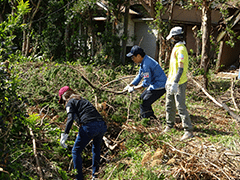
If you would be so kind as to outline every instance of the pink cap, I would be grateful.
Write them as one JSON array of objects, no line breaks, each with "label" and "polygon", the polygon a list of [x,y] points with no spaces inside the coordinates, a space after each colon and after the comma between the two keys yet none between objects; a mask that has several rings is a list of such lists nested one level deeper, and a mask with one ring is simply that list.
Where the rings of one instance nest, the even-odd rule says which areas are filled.
[{"label": "pink cap", "polygon": [[71,90],[73,89],[69,88],[71,87],[66,86],[62,87],[59,91],[59,103],[61,101],[62,97],[62,96],[66,91]]}]

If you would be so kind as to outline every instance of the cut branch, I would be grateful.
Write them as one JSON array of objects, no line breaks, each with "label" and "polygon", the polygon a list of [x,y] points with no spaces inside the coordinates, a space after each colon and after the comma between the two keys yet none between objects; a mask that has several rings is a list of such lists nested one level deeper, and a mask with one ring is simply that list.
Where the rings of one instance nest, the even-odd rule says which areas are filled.
[{"label": "cut branch", "polygon": [[106,84],[105,83],[102,87],[108,86],[109,84],[120,81],[126,79],[132,78],[136,76],[134,75],[130,76],[123,77],[112,81],[111,81]]},{"label": "cut branch", "polygon": [[220,107],[224,108],[230,115],[240,123],[240,117],[236,114],[232,111],[237,111],[234,109],[229,107],[224,103],[219,100],[221,103],[220,103],[205,90],[199,83],[192,78],[191,78],[194,83],[205,93],[207,97],[208,97],[216,104]]},{"label": "cut branch", "polygon": [[82,74],[79,70],[71,66],[66,66],[72,69],[77,71],[81,76],[83,80],[87,82],[88,86],[89,85],[94,89],[107,92],[117,94],[122,94],[126,92],[127,92],[127,90],[123,91],[113,91],[105,89],[99,88],[94,85],[84,76]]},{"label": "cut branch", "polygon": [[40,177],[40,180],[43,180],[43,177],[41,169],[38,158],[37,153],[36,146],[36,142],[34,134],[31,127],[29,127],[30,134],[32,137],[33,144],[33,148],[34,156],[36,161],[38,173]]}]

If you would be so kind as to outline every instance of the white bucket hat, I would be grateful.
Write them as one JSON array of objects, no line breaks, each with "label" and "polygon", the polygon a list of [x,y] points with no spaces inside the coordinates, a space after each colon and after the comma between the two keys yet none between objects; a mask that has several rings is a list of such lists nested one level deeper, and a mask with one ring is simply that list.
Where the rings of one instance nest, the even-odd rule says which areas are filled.
[{"label": "white bucket hat", "polygon": [[171,29],[169,34],[166,38],[167,40],[171,39],[172,36],[183,34],[182,27],[177,26],[175,27],[174,27]]}]

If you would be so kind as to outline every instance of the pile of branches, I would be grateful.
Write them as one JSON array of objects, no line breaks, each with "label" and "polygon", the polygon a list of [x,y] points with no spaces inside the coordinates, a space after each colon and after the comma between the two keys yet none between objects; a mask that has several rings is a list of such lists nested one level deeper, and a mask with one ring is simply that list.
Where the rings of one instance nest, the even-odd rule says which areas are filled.
[{"label": "pile of branches", "polygon": [[[171,143],[156,139],[152,137],[157,137],[162,136],[161,129],[157,128],[146,128],[142,126],[136,126],[128,124],[124,124],[123,128],[128,131],[135,131],[141,133],[147,133],[152,139],[152,141],[159,142],[164,145],[160,148],[157,148],[155,152],[151,151],[146,152],[142,159],[141,165],[150,168],[155,166],[159,166],[157,174],[161,175],[163,173],[168,176],[177,179],[240,179],[240,170],[238,169],[240,162],[240,153],[233,152],[223,147],[216,145],[214,145],[209,142],[198,137],[194,138],[190,141],[186,142],[184,147],[178,147],[174,144],[179,144],[179,140],[171,136]],[[171,168],[167,170],[160,168],[168,164]]]}]

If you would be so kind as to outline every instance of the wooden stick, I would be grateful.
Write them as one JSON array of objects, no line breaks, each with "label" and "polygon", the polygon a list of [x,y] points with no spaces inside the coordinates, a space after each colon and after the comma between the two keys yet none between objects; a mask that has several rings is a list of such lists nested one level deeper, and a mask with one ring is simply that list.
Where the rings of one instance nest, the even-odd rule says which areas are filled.
[{"label": "wooden stick", "polygon": [[41,169],[38,158],[36,148],[36,142],[34,134],[31,127],[29,127],[30,134],[32,137],[33,144],[33,148],[34,156],[36,160],[37,168],[40,178],[40,180],[43,180],[42,170]]},{"label": "wooden stick", "polygon": [[128,122],[130,115],[130,109],[132,101],[132,93],[130,93],[130,99],[128,107],[127,116],[127,122]]}]

